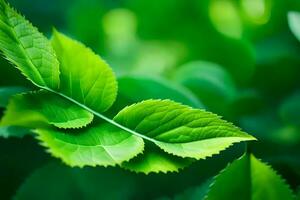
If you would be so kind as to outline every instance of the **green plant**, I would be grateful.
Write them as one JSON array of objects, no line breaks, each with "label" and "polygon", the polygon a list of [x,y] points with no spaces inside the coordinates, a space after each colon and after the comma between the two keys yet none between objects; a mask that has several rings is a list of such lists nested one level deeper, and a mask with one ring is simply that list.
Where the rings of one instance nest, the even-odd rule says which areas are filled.
[{"label": "green plant", "polygon": [[195,159],[204,159],[215,154],[236,142],[254,140],[253,137],[241,131],[233,125],[221,119],[217,115],[201,110],[191,108],[169,100],[147,100],[127,107],[122,110],[112,119],[107,118],[104,114],[113,104],[117,95],[117,84],[115,76],[109,66],[98,56],[81,44],[54,30],[51,43],[28,22],[1,0],[1,24],[0,47],[7,59],[13,64],[36,86],[42,90],[16,95],[12,98],[1,121],[1,126],[18,126],[31,128],[41,142],[53,156],[60,158],[66,163],[72,166],[120,165],[128,169],[141,172],[175,171],[191,163]]},{"label": "green plant", "polygon": [[[21,137],[27,133],[33,134],[52,156],[59,158],[68,165],[73,167],[96,166],[117,166],[136,172],[142,172],[146,174],[153,172],[173,172],[185,167],[197,160],[205,159],[219,153],[233,144],[239,142],[256,140],[254,137],[242,131],[231,123],[224,120],[219,116],[201,109],[203,105],[192,92],[204,100],[206,105],[211,105],[211,109],[223,113],[233,103],[232,99],[238,95],[235,87],[228,74],[223,71],[219,66],[214,65],[207,68],[208,63],[192,63],[176,73],[174,78],[192,91],[186,89],[163,80],[151,78],[142,78],[131,76],[119,78],[119,84],[111,68],[104,60],[82,44],[55,30],[50,41],[26,20],[2,0],[0,0],[0,48],[5,58],[20,71],[34,85],[34,90],[28,92],[29,89],[20,87],[1,88],[0,106],[7,107],[0,123],[0,135],[4,137]],[[195,194],[195,198],[217,199],[228,198],[234,198],[237,192],[246,199],[293,199],[292,192],[279,176],[270,168],[255,158],[252,154],[247,153],[240,159],[235,161],[215,178],[210,188],[208,183],[200,188],[204,195]],[[130,87],[121,87],[130,84],[135,90],[148,88],[146,92],[137,97],[126,91]],[[24,193],[29,199],[32,194],[25,189],[27,184],[35,184],[35,177],[32,182],[28,181],[20,190],[16,197],[21,198]],[[163,98],[152,89],[159,85],[166,100],[147,98],[152,97]],[[230,178],[238,174],[239,182],[231,183]],[[190,76],[195,70],[195,64],[203,66],[197,72]],[[173,98],[190,106],[186,106],[168,99]],[[189,198],[193,194],[192,190],[182,197]],[[270,182],[274,187],[262,187]],[[66,195],[64,190],[60,190],[61,196]],[[196,87],[200,81],[203,87]],[[117,99],[118,87],[121,89]],[[264,177],[260,176],[261,172],[265,173]],[[46,175],[42,170],[42,174],[37,177]],[[68,167],[62,170],[69,171]],[[215,103],[221,100],[220,104]]]}]

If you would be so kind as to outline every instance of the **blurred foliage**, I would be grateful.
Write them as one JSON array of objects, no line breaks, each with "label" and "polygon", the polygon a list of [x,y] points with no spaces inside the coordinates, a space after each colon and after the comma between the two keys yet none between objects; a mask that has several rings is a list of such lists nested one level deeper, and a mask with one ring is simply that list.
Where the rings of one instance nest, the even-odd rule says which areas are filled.
[{"label": "blurred foliage", "polygon": [[[155,0],[70,0],[66,1],[52,0],[10,0],[9,2],[21,12],[43,32],[49,36],[53,26],[81,41],[104,57],[114,69],[119,79],[119,89],[118,106],[122,107],[141,100],[152,98],[169,98],[194,107],[203,108],[221,115],[230,120],[251,134],[257,137],[259,141],[248,145],[248,150],[269,163],[285,178],[295,192],[300,184],[300,40],[300,19],[296,11],[300,11],[300,0],[193,0],[189,1]],[[242,145],[229,149],[220,156],[216,156],[205,161],[200,161],[177,174],[152,174],[148,176],[127,172],[123,170],[98,168],[71,169],[58,163],[50,164],[42,167],[50,158],[33,142],[30,136],[22,138],[0,139],[0,175],[1,199],[11,198],[19,187],[17,197],[25,199],[40,199],[40,195],[47,193],[49,199],[69,199],[65,196],[72,193],[76,198],[95,199],[100,192],[108,199],[137,199],[172,198],[179,194],[175,199],[186,199],[183,193],[202,193],[201,185],[211,177],[217,174],[228,162],[241,155],[243,151]],[[0,87],[11,86],[31,87],[27,80],[17,73],[5,60],[0,58],[0,74],[7,79],[0,79]],[[57,176],[61,181],[55,183]],[[1,104],[7,101],[1,99]],[[0,130],[5,136],[5,130]]]}]

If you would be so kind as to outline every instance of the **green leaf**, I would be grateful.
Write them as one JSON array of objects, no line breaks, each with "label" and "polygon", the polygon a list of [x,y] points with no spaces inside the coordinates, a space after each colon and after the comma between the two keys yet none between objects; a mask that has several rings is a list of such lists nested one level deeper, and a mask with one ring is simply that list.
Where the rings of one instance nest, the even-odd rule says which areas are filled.
[{"label": "green leaf", "polygon": [[0,2],[0,47],[5,57],[12,63],[33,83],[42,87],[48,87],[56,90],[59,86],[59,65],[55,53],[46,37],[45,37],[25,19],[2,0]]},{"label": "green leaf", "polygon": [[66,95],[70,98],[98,112],[103,112],[110,108],[116,99],[117,91],[117,84],[114,73],[107,63],[89,49],[82,44],[69,38],[62,34],[55,31],[54,32],[52,40],[52,44],[57,54],[60,63],[61,79],[60,92]]},{"label": "green leaf", "polygon": [[295,11],[292,11],[288,13],[288,22],[290,29],[296,38],[300,41],[300,13]]},{"label": "green leaf", "polygon": [[0,137],[6,138],[13,137],[21,138],[26,135],[29,134],[30,134],[30,130],[27,128],[20,127],[16,126],[3,126],[5,127],[0,127]]},{"label": "green leaf", "polygon": [[122,163],[121,167],[131,171],[148,174],[152,172],[156,173],[163,172],[161,173],[174,172],[178,172],[182,169],[190,165],[194,160],[192,159],[182,158],[175,156],[169,154],[165,152],[162,152],[159,148],[154,146],[149,143],[146,143],[144,152],[131,160],[127,162]]},{"label": "green leaf", "polygon": [[243,141],[254,140],[253,137],[243,132],[238,128],[222,119],[218,116],[209,112],[202,110],[194,109],[169,100],[147,100],[125,108],[116,115],[114,119],[116,122],[132,130],[155,144],[168,153],[178,156],[199,159],[204,159],[209,156],[216,154],[225,149],[233,143]]},{"label": "green leaf", "polygon": [[[105,134],[105,128],[97,129],[97,134],[104,134],[103,139],[109,140],[110,135],[116,136],[114,141],[118,141],[116,138],[123,139],[119,133],[131,136],[138,139],[132,140],[128,149],[118,146],[116,148],[121,150],[127,160],[137,155],[143,149],[134,150],[131,146],[140,146],[142,138],[153,143],[163,150],[154,151],[148,148],[144,153],[128,164],[124,164],[125,168],[135,171],[148,173],[152,171],[159,172],[177,171],[191,163],[191,161],[182,159],[177,157],[187,158],[204,159],[225,149],[229,146],[236,142],[253,140],[254,138],[241,131],[236,127],[217,116],[211,113],[191,108],[169,100],[149,100],[128,107],[121,111],[110,124],[114,129],[110,129],[110,134]],[[54,156],[60,158],[70,165],[75,166],[94,165],[95,158],[90,158],[93,154],[83,156],[73,155],[74,151],[80,155],[86,151],[90,153],[89,149],[81,148],[83,143],[90,138],[94,140],[95,131],[89,130],[93,128],[89,127],[84,130],[81,129],[67,134],[67,131],[40,130],[36,131],[42,136],[39,138]],[[99,165],[106,165],[107,155],[98,153],[97,157]],[[57,113],[61,113],[66,107],[63,105],[54,109]],[[98,149],[99,144],[92,143],[88,146]],[[119,164],[125,160],[113,159]],[[66,149],[65,143],[72,143]],[[65,134],[67,137],[57,138]],[[50,118],[57,115],[49,114]],[[48,137],[42,137],[45,133]],[[33,111],[34,107],[28,110]],[[81,131],[87,132],[84,135]],[[4,122],[8,120],[4,117]],[[160,165],[163,161],[165,165]],[[86,158],[84,161],[81,157]],[[43,99],[51,99],[48,97]],[[80,157],[78,162],[77,157]],[[168,155],[167,153],[175,155]],[[30,100],[29,102],[35,102]]]},{"label": "green leaf", "polygon": [[179,68],[179,69],[174,76],[174,80],[180,83],[190,89],[209,110],[215,112],[224,114],[225,113],[229,103],[235,98],[237,92],[233,81],[229,73],[220,66],[216,64],[202,61],[194,61],[183,66]]},{"label": "green leaf", "polygon": [[[111,124],[116,129],[109,132],[117,131],[140,139],[138,140],[133,140],[130,145],[140,146],[139,141],[143,138],[154,143],[166,152],[149,150],[145,151],[143,155],[138,156],[135,160],[124,165],[127,169],[139,172],[160,172],[176,171],[188,165],[192,161],[182,159],[175,156],[203,159],[225,149],[233,143],[242,141],[253,140],[254,138],[241,131],[236,127],[229,123],[222,120],[216,115],[204,111],[191,108],[169,100],[149,100],[126,108],[116,116],[115,121],[126,127],[132,128],[127,132]],[[25,126],[29,124],[34,127],[38,127],[40,122],[46,122],[51,123],[57,126],[74,127],[68,117],[68,110],[72,114],[81,114],[73,118],[75,122],[85,115],[83,110],[75,111],[80,108],[74,104],[70,104],[72,109],[66,109],[65,101],[59,106],[57,103],[63,98],[47,92],[41,91],[38,93],[32,93],[24,95],[17,95],[9,105],[8,110],[2,121],[2,125],[21,125]],[[48,137],[38,137],[54,156],[62,159],[68,164],[73,166],[94,165],[93,161],[95,158],[84,160],[76,161],[76,156],[73,156],[74,149],[65,147],[62,143],[68,143],[68,138],[57,138],[54,133],[59,136],[64,133],[68,136],[67,131],[56,131],[38,130],[38,134],[48,133]],[[82,137],[81,130],[70,133],[72,147],[76,149],[79,154],[84,153],[86,150],[81,148],[81,143],[89,137],[93,138],[90,128],[86,128],[85,138]],[[136,153],[130,153],[131,147],[127,149],[121,149],[127,159],[136,156],[140,151],[133,151]],[[99,161],[100,165],[107,165],[102,159],[107,160],[106,155],[96,154]],[[23,116],[20,121],[12,119],[16,114]],[[65,123],[58,121],[53,122],[53,120],[63,120],[66,116]],[[96,129],[100,133],[105,131],[105,129]],[[105,134],[103,138],[109,138],[109,135]],[[117,164],[123,161],[115,159]],[[90,144],[93,148],[98,145]],[[112,134],[121,138],[119,134]],[[168,155],[167,153],[173,154],[177,156]],[[132,131],[137,132],[132,135]],[[165,165],[160,165],[163,161]],[[82,115],[79,111],[83,111]],[[146,130],[153,130],[149,132]]]},{"label": "green leaf", "polygon": [[[151,142],[159,148],[159,156],[151,157],[153,166],[148,167],[149,171],[153,169],[157,171],[157,160],[168,160],[164,163],[170,163],[162,171],[178,170],[178,165],[185,165],[185,160],[182,164],[174,157],[202,159],[217,153],[236,142],[254,140],[254,138],[214,114],[179,104],[169,100],[150,100],[133,105],[122,110],[113,120],[107,117],[102,113],[111,107],[115,100],[117,93],[117,85],[115,76],[110,67],[98,56],[82,44],[54,30],[54,35],[52,39],[52,45],[56,52],[60,65],[60,83],[59,88],[41,84],[39,79],[32,79],[31,74],[23,73],[38,86],[46,91],[40,92],[46,96],[39,94],[35,96],[18,97],[21,103],[11,104],[3,121],[3,125],[16,124],[37,128],[38,137],[54,156],[58,157],[70,165],[75,166],[113,165],[119,164],[132,158],[142,151],[142,141]],[[69,128],[80,127],[87,124],[91,121],[92,114],[105,121],[105,125],[93,125],[85,129],[71,130],[57,130],[45,123],[52,124],[60,128]],[[13,51],[6,51],[7,43],[0,47],[12,61],[28,60],[27,54],[21,54],[16,58]],[[21,46],[17,41],[11,41],[11,46]],[[37,71],[38,67],[32,65],[29,71]],[[40,53],[44,53],[48,47],[39,49]],[[30,40],[34,39],[35,35],[27,35]],[[167,158],[161,154],[174,154]],[[6,29],[0,26],[0,30],[5,33]],[[7,28],[13,29],[11,24],[7,24]],[[52,68],[46,68],[50,70],[56,70],[56,65]],[[31,27],[23,27],[26,32]],[[109,151],[104,150],[111,147]],[[24,112],[19,114],[19,110]],[[53,64],[57,63],[56,59]]]},{"label": "green leaf", "polygon": [[17,191],[15,197],[12,199],[21,200],[35,199],[52,200],[64,200],[85,199],[90,200],[94,199],[109,200],[126,200],[135,199],[137,190],[135,189],[140,186],[133,175],[114,168],[85,168],[81,169],[77,168],[72,168],[56,163],[50,163],[33,172],[23,183]]},{"label": "green leaf", "polygon": [[93,114],[73,103],[55,94],[45,91],[40,91],[17,95],[13,97],[8,105],[4,116],[1,121],[0,125],[5,126],[22,126],[31,128],[44,127],[48,125],[46,124],[51,124],[59,128],[79,128],[87,125],[92,122],[93,118]]},{"label": "green leaf", "polygon": [[220,174],[215,177],[215,181],[211,186],[210,190],[207,195],[206,200],[236,199],[238,194],[238,199],[249,199],[258,200],[262,199],[267,200],[279,200],[286,199],[284,200],[294,199],[292,192],[288,186],[282,178],[269,166],[265,164],[256,158],[252,155],[247,155],[247,154],[235,161],[224,169]]},{"label": "green leaf", "polygon": [[74,132],[55,130],[39,129],[35,132],[38,134],[38,138],[43,146],[47,147],[49,152],[55,157],[61,158],[65,163],[71,166],[77,166],[81,167],[86,166],[94,166],[98,165],[105,166],[114,166],[132,158],[143,151],[144,144],[142,139],[136,136],[126,132],[107,123],[103,123],[101,124],[95,124],[90,128],[75,130]]},{"label": "green leaf", "polygon": [[15,95],[15,94],[28,91],[28,89],[23,87],[12,86],[8,86],[6,87],[0,87],[0,107],[6,107],[10,98],[11,98],[11,96]]}]

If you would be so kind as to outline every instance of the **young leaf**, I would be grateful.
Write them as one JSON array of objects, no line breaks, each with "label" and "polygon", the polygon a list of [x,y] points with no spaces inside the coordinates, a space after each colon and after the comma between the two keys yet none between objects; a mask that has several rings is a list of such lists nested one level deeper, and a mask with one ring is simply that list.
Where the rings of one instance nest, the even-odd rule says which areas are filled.
[{"label": "young leaf", "polygon": [[155,144],[168,153],[178,156],[199,159],[204,159],[209,156],[216,154],[225,149],[232,144],[236,142],[254,140],[253,137],[243,132],[238,128],[231,124],[221,119],[217,115],[201,110],[191,108],[169,100],[147,100],[125,108],[115,116],[114,121],[132,130]]},{"label": "young leaf", "polygon": [[290,29],[296,38],[300,41],[300,13],[298,12],[292,11],[288,13],[288,22]]},{"label": "young leaf", "polygon": [[61,78],[60,92],[66,95],[70,98],[98,112],[103,112],[110,108],[114,102],[117,94],[117,83],[113,72],[107,63],[89,49],[80,43],[73,40],[54,30],[52,41],[52,44],[57,54],[59,62],[60,62]]},{"label": "young leaf", "polygon": [[0,0],[0,47],[5,57],[11,62],[31,81],[35,84],[42,87],[48,87],[54,89],[58,89],[59,85],[59,64],[56,58],[55,53],[47,39],[34,27],[25,19],[4,2],[4,0]]},{"label": "young leaf", "polygon": [[67,164],[71,166],[77,166],[81,167],[86,166],[94,166],[98,165],[105,166],[112,166],[127,161],[143,151],[144,144],[142,139],[136,136],[126,132],[107,123],[103,123],[99,124],[95,124],[89,128],[76,130],[72,133],[65,131],[56,130],[38,129],[36,132],[42,145],[48,147],[48,151],[54,156],[62,159]]},{"label": "young leaf", "polygon": [[261,199],[268,200],[292,200],[293,196],[292,192],[288,186],[284,181],[272,168],[260,161],[252,155],[247,155],[247,154],[235,161],[227,167],[216,177],[214,182],[211,186],[210,190],[207,195],[206,200],[236,199],[252,199],[257,200]]},{"label": "young leaf", "polygon": [[15,94],[23,92],[28,91],[28,89],[23,87],[9,86],[5,87],[0,87],[0,107],[6,107],[11,96],[15,95]]},{"label": "young leaf", "polygon": [[5,126],[22,126],[31,128],[44,127],[48,125],[46,124],[51,124],[59,128],[79,128],[87,125],[92,122],[94,115],[73,103],[55,94],[45,91],[39,91],[23,94],[17,95],[13,97],[8,105],[4,116],[1,121],[0,125]]}]

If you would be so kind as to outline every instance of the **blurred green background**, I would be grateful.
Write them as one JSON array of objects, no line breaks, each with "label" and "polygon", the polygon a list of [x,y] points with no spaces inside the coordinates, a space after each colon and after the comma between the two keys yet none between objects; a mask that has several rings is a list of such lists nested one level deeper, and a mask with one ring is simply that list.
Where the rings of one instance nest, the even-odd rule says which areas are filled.
[{"label": "blurred green background", "polygon": [[[113,68],[119,79],[119,93],[117,106],[110,110],[108,116],[128,104],[150,98],[170,98],[195,107],[204,108],[223,116],[260,140],[247,145],[250,151],[277,170],[295,191],[300,184],[300,43],[290,30],[288,23],[288,11],[300,11],[300,0],[189,0],[183,1],[163,0],[10,0],[9,2],[45,34],[50,37],[53,27],[81,41],[103,57]],[[176,174],[153,174],[147,175],[137,174],[116,168],[96,168],[72,169],[51,158],[29,135],[23,138],[0,138],[0,183],[1,199],[10,199],[17,191],[24,197],[42,199],[96,199],[122,199],[146,199],[171,198],[191,188],[199,186],[218,172],[234,159],[242,155],[244,148],[244,144],[235,145],[220,155],[198,162]],[[0,76],[9,78],[0,80],[0,86],[12,85],[30,87],[27,81],[17,73],[5,60],[0,59]]]}]

